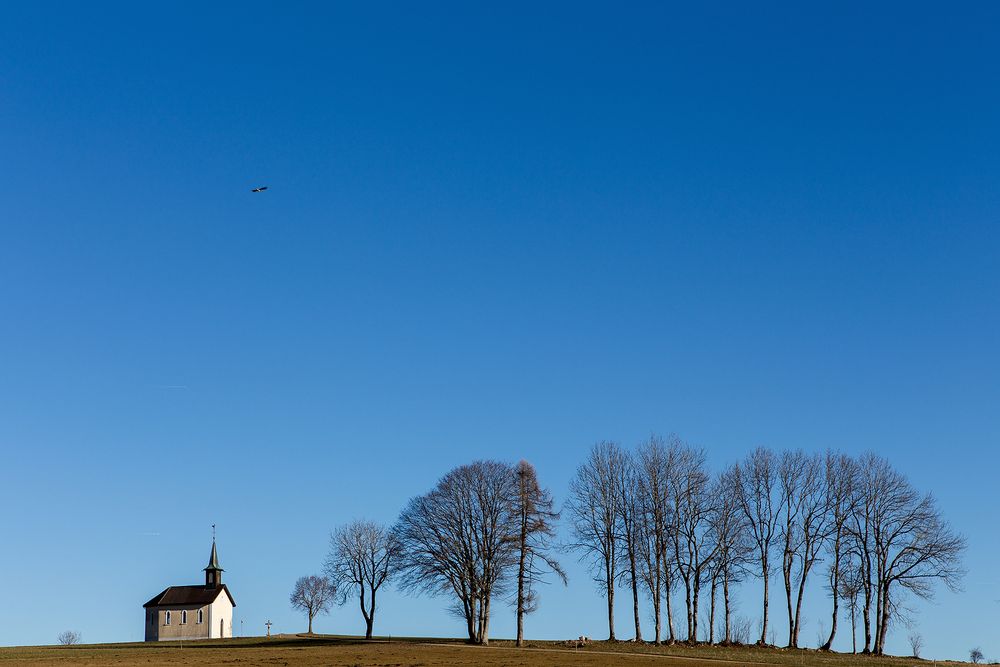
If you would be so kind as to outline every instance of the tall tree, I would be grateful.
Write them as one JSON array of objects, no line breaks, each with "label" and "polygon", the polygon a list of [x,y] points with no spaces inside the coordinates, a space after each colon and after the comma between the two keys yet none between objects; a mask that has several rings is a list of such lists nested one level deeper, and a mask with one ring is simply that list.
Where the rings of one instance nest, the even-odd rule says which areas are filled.
[{"label": "tall tree", "polygon": [[662,626],[661,601],[666,598],[669,638],[672,643],[676,639],[671,612],[671,585],[673,570],[673,560],[669,556],[669,546],[672,542],[671,528],[674,524],[670,498],[670,480],[680,446],[679,442],[675,437],[669,442],[658,436],[654,435],[639,445],[637,453],[642,515],[640,525],[642,564],[642,576],[649,592],[654,614],[654,643],[659,644],[661,640]]},{"label": "tall tree", "polygon": [[777,471],[776,457],[770,449],[758,448],[747,457],[745,461],[734,469],[736,485],[741,507],[747,519],[750,532],[756,551],[757,562],[763,587],[761,635],[758,643],[762,645],[766,643],[768,626],[769,592],[769,580],[772,569],[770,558],[773,541],[776,535],[778,514],[775,498]]},{"label": "tall tree", "polygon": [[618,507],[621,549],[624,569],[623,573],[631,587],[633,606],[633,615],[635,631],[635,641],[642,641],[639,602],[639,586],[640,582],[639,563],[641,557],[639,553],[642,523],[642,500],[639,488],[639,477],[634,458],[631,453],[624,451],[622,455],[622,462],[617,479],[619,502]]},{"label": "tall tree", "polygon": [[502,592],[517,561],[516,550],[518,527],[516,508],[515,471],[509,464],[495,461],[478,461],[454,469],[445,475],[428,494],[411,499],[398,520],[396,532],[402,546],[400,564],[402,589],[454,595],[453,611],[465,621],[470,643],[488,644],[491,603],[494,595]]},{"label": "tall tree", "polygon": [[540,486],[535,468],[529,462],[521,460],[515,471],[516,477],[515,513],[518,525],[516,550],[518,562],[517,567],[516,619],[517,629],[516,646],[523,646],[523,624],[524,616],[535,611],[538,604],[538,597],[534,585],[544,573],[542,566],[554,573],[566,584],[567,578],[559,562],[550,555],[551,543],[557,533],[555,527],[560,513],[555,511],[553,499],[549,491]]},{"label": "tall tree", "polygon": [[330,536],[330,548],[323,570],[338,589],[340,604],[344,604],[352,592],[357,596],[361,613],[366,625],[366,639],[372,639],[376,608],[376,597],[380,588],[395,572],[400,551],[399,541],[390,528],[366,520],[356,520],[335,530]]},{"label": "tall tree", "polygon": [[581,552],[581,559],[590,559],[595,582],[606,595],[609,633],[609,641],[615,641],[614,612],[615,583],[619,577],[618,564],[619,560],[618,549],[620,489],[618,482],[624,462],[623,452],[617,442],[603,441],[593,446],[586,461],[578,469],[570,484],[570,496],[567,507],[572,523],[574,541],[569,547]]},{"label": "tall tree", "polygon": [[789,648],[794,645],[795,628],[792,598],[792,574],[802,542],[799,520],[803,500],[802,485],[807,471],[805,467],[806,457],[801,450],[781,452],[778,459],[779,537],[782,547],[782,558],[781,567],[786,596],[789,634],[788,643]]},{"label": "tall tree", "polygon": [[782,566],[785,584],[789,624],[789,647],[798,648],[800,630],[801,610],[808,577],[830,535],[831,517],[831,489],[828,483],[823,455],[808,455],[797,451],[783,453],[779,465],[779,476],[781,491],[782,524],[781,532],[785,548]]},{"label": "tall tree", "polygon": [[852,653],[857,654],[857,614],[859,606],[859,598],[863,585],[861,568],[853,562],[849,553],[843,556],[840,561],[841,571],[837,577],[837,586],[836,595],[847,604],[851,619],[852,643]]},{"label": "tall tree", "polygon": [[670,479],[670,492],[674,519],[673,538],[675,563],[681,579],[684,584],[687,616],[687,642],[698,642],[699,607],[701,586],[714,558],[714,546],[710,538],[709,522],[712,506],[710,479],[706,469],[705,451],[685,446],[679,450],[677,461]]},{"label": "tall tree", "polygon": [[[857,508],[858,466],[850,456],[830,451],[825,455],[825,469],[826,483],[829,495],[830,529],[830,538],[827,544],[831,559],[827,583],[832,601],[831,624],[830,636],[819,650],[830,651],[838,629],[839,603],[842,598],[840,578],[843,568],[842,564],[847,558],[848,537],[847,533],[848,521]],[[857,611],[852,607],[852,615]]]},{"label": "tall tree", "polygon": [[298,579],[290,596],[290,602],[292,607],[306,613],[308,620],[307,634],[312,634],[312,626],[313,620],[317,615],[328,612],[337,594],[335,584],[327,577],[323,576],[309,575]]},{"label": "tall tree", "polygon": [[965,540],[954,532],[942,516],[933,497],[916,491],[905,477],[897,471],[883,458],[870,454],[862,459],[863,491],[870,495],[863,504],[869,513],[864,522],[870,534],[868,559],[871,564],[866,574],[873,579],[875,594],[875,616],[873,652],[882,656],[890,622],[901,610],[899,596],[905,591],[927,600],[932,597],[935,583],[940,582],[953,590],[957,589],[963,574],[960,559],[965,547]]},{"label": "tall tree", "polygon": [[749,527],[745,516],[742,511],[736,481],[736,469],[732,467],[722,472],[715,483],[713,495],[716,499],[709,520],[712,533],[712,538],[716,545],[716,569],[722,584],[724,609],[724,633],[722,642],[727,645],[733,643],[731,587],[740,582],[745,568],[752,554],[752,547],[749,540]]}]

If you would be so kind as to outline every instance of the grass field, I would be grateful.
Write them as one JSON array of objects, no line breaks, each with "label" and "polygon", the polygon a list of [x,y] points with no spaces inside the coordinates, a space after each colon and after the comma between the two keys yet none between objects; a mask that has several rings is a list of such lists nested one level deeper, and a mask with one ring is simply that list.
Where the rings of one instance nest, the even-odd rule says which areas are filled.
[{"label": "grass field", "polygon": [[752,647],[676,646],[656,646],[626,642],[592,642],[581,648],[570,648],[559,642],[530,642],[527,648],[517,650],[510,641],[493,641],[489,647],[470,646],[456,640],[416,639],[379,639],[369,642],[353,637],[316,636],[282,636],[273,638],[249,638],[178,643],[122,644],[0,648],[0,666],[21,665],[34,667],[86,665],[120,667],[153,667],[158,665],[229,666],[243,667],[264,666],[350,667],[355,666],[406,667],[467,666],[472,667],[566,665],[596,666],[601,665],[680,667],[712,667],[773,665],[795,667],[900,667],[921,664],[914,659],[882,658]]}]

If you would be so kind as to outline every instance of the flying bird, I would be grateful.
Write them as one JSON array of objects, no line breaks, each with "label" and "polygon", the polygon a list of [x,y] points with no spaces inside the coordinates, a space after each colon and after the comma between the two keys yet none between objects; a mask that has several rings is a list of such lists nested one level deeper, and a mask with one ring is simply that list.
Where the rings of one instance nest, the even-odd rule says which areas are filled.
[{"label": "flying bird", "polygon": [[251,190],[251,192],[256,193],[262,192],[267,190],[269,186],[260,186],[262,187],[257,187]]}]

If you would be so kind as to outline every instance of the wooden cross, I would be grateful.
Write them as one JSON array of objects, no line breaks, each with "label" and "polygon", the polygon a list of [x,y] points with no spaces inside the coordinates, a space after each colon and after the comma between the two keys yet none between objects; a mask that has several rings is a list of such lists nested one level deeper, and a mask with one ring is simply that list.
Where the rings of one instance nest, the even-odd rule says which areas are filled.
[{"label": "wooden cross", "polygon": [[270,635],[270,629],[272,625],[272,623],[269,619],[265,624],[267,628],[267,636],[269,639]]}]

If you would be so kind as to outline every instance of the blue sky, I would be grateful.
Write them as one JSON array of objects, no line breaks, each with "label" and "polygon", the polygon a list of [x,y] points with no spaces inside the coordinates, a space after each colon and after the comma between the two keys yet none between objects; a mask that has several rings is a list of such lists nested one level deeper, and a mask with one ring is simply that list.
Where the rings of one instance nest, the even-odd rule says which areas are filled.
[{"label": "blue sky", "polygon": [[[50,643],[61,630],[78,629],[89,642],[141,639],[141,604],[168,584],[199,582],[216,522],[221,560],[249,634],[305,627],[286,599],[297,576],[319,571],[330,528],[360,515],[390,523],[409,497],[427,491],[448,468],[477,458],[530,459],[560,502],[573,470],[593,441],[611,437],[631,446],[651,432],[674,433],[707,449],[714,467],[727,464],[757,445],[880,452],[936,497],[968,542],[966,592],[912,605],[927,657],[964,657],[974,644],[998,659],[999,538],[985,517],[996,511],[1000,316],[1000,48],[995,38],[1000,8],[990,3],[773,4],[511,4],[255,3],[74,5],[3,2],[0,54],[0,644]],[[602,602],[582,566],[567,557],[571,586],[546,588],[527,634],[553,638],[604,634]],[[443,600],[384,595],[377,632],[461,635]],[[824,593],[813,585],[802,639],[811,644],[827,616]],[[361,632],[361,616],[350,606],[318,621],[319,631]],[[513,634],[513,614],[500,607],[493,636]],[[887,649],[905,653],[908,628],[897,627]],[[741,594],[741,614],[756,617],[756,592]],[[623,598],[618,623],[627,629],[629,606]]]}]

